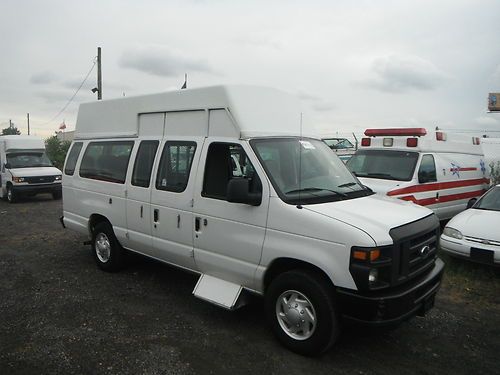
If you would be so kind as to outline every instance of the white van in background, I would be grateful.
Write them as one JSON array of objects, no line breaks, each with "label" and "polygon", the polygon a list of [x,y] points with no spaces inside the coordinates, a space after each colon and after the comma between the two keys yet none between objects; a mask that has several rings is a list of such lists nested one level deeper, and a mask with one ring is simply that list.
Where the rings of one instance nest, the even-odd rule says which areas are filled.
[{"label": "white van in background", "polygon": [[441,131],[428,131],[424,128],[394,128],[390,129],[367,129],[364,134],[368,137],[361,140],[361,146],[353,157],[346,164],[361,182],[378,193],[408,201],[430,208],[436,213],[440,220],[448,219],[465,209],[470,200],[481,196],[489,187],[488,169],[482,151],[479,138],[454,134],[448,135]]},{"label": "white van in background", "polygon": [[432,211],[409,203],[375,195],[358,181],[320,138],[304,137],[300,134],[300,108],[295,98],[276,90],[249,86],[218,86],[82,104],[79,109],[75,138],[65,163],[63,185],[63,225],[89,236],[96,263],[105,271],[115,271],[123,264],[124,248],[201,275],[193,291],[195,296],[227,309],[234,309],[244,305],[248,292],[265,296],[265,313],[277,338],[290,349],[301,354],[314,355],[323,352],[336,341],[341,321],[348,319],[373,325],[396,324],[415,315],[421,315],[431,308],[441,281],[444,264],[437,256],[439,221]]},{"label": "white van in background", "polygon": [[42,138],[34,136],[12,135],[0,136],[0,198],[6,198],[9,202],[13,203],[22,195],[27,195],[31,196],[41,193],[51,193],[54,199],[60,199],[62,192],[61,178],[62,174],[60,170],[54,167],[45,152],[45,144]]}]

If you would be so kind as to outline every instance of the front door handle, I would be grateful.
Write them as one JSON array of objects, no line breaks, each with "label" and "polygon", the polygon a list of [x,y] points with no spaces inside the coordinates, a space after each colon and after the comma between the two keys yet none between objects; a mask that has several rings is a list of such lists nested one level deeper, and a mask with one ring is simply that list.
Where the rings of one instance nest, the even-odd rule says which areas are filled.
[{"label": "front door handle", "polygon": [[154,216],[153,218],[155,223],[159,221],[159,209],[154,209]]}]

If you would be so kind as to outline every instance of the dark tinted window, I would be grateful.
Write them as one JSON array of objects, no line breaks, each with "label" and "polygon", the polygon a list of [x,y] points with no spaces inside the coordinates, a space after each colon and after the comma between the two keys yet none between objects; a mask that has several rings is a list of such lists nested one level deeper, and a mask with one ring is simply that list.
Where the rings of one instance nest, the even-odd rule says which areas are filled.
[{"label": "dark tinted window", "polygon": [[79,172],[81,177],[117,183],[124,183],[125,181],[128,164],[134,141],[108,141],[106,142],[90,142],[86,149],[81,163]]},{"label": "dark tinted window", "polygon": [[156,189],[177,192],[181,192],[185,190],[188,183],[190,171],[196,148],[196,142],[180,141],[168,141],[164,147],[157,175],[156,184]]},{"label": "dark tinted window", "polygon": [[423,183],[428,182],[437,182],[436,175],[436,170],[435,163],[433,155],[427,154],[428,155],[423,155],[420,166],[418,174],[419,181]]},{"label": "dark tinted window", "polygon": [[65,175],[73,175],[74,173],[76,164],[83,144],[82,142],[78,142],[74,143],[69,154],[64,171]]},{"label": "dark tinted window", "polygon": [[132,178],[132,185],[136,186],[145,187],[149,187],[151,175],[153,164],[156,154],[159,142],[157,141],[141,141],[136,157]]},{"label": "dark tinted window", "polygon": [[250,180],[250,192],[262,192],[262,186],[259,177],[255,172],[254,168],[243,149],[240,145],[223,143],[213,143],[209,146],[206,163],[203,186],[202,196],[219,199],[226,199],[227,194],[227,185],[230,179],[237,178],[246,178]]}]

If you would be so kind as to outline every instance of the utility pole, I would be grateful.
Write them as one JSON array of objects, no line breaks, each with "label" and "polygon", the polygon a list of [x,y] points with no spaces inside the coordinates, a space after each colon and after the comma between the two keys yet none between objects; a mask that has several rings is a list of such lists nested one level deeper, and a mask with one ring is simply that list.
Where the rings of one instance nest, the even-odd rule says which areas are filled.
[{"label": "utility pole", "polygon": [[30,135],[30,120],[29,113],[27,113],[27,121],[28,131],[28,135]]},{"label": "utility pole", "polygon": [[12,121],[13,120],[9,119],[9,128],[12,128],[13,126]]},{"label": "utility pole", "polygon": [[98,100],[102,100],[102,80],[101,61],[101,47],[98,47],[97,62],[97,88]]}]

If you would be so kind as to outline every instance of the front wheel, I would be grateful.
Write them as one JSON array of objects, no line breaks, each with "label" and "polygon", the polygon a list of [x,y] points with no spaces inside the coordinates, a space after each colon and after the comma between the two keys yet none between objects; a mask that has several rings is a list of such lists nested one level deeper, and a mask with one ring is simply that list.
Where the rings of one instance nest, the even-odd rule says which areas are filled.
[{"label": "front wheel", "polygon": [[337,339],[339,330],[334,304],[332,286],[323,278],[311,272],[299,270],[292,270],[284,273],[276,277],[270,285],[266,295],[266,314],[276,337],[287,348],[299,354],[310,356],[318,355],[329,349]]},{"label": "front wheel", "polygon": [[95,260],[98,266],[104,271],[113,272],[120,270],[123,266],[124,260],[124,251],[117,239],[109,222],[102,222],[97,224],[93,231],[92,240],[92,249]]},{"label": "front wheel", "polygon": [[15,191],[13,189],[11,185],[8,185],[7,188],[7,201],[10,203],[15,203],[17,200],[17,195]]}]

